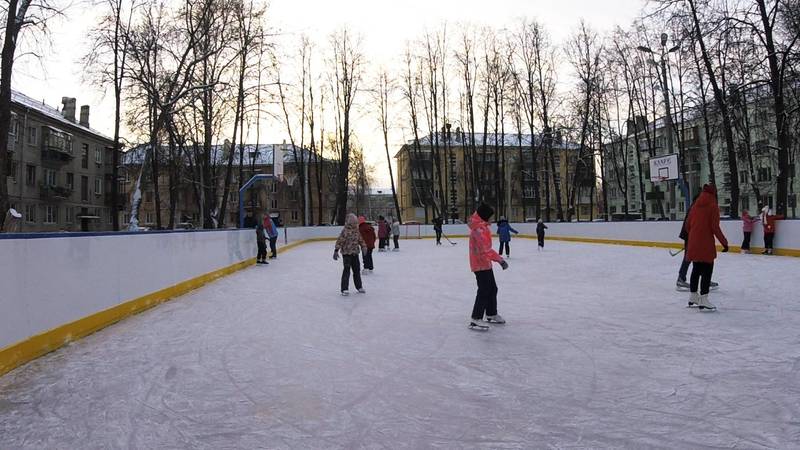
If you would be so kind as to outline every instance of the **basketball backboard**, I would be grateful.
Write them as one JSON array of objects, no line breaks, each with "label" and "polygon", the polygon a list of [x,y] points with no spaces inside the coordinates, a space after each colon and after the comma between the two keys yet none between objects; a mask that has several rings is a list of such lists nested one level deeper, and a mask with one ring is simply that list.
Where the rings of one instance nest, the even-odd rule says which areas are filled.
[{"label": "basketball backboard", "polygon": [[649,158],[650,176],[651,182],[660,182],[668,180],[676,180],[679,178],[678,159],[678,154],[671,154]]}]

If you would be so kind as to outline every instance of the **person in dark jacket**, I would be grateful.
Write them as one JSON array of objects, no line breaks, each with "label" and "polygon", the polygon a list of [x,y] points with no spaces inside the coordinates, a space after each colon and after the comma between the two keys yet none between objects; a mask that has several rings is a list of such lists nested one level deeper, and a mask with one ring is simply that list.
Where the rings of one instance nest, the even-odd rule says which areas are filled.
[{"label": "person in dark jacket", "polygon": [[518,234],[518,231],[513,228],[505,217],[501,217],[497,224],[497,232],[499,239],[500,245],[498,254],[503,255],[503,249],[505,249],[506,258],[510,256],[510,247],[511,233]]},{"label": "person in dark jacket", "polygon": [[264,220],[259,216],[255,221],[255,228],[257,239],[257,246],[258,250],[257,255],[257,264],[268,264],[267,260],[266,262],[267,252],[266,246],[267,236],[266,231],[264,227]]},{"label": "person in dark jacket", "polygon": [[366,271],[372,272],[374,269],[373,255],[372,254],[375,246],[376,234],[374,229],[366,220],[364,216],[359,216],[359,232],[366,245],[367,249],[363,256],[363,267],[366,274]]},{"label": "person in dark jacket", "polygon": [[441,217],[437,217],[433,219],[433,221],[434,229],[436,237],[436,245],[442,245],[441,243],[441,239],[443,232],[443,221]]},{"label": "person in dark jacket", "polygon": [[389,241],[390,227],[388,223],[382,215],[379,215],[377,221],[379,244],[379,252],[386,252],[389,245]]},{"label": "person in dark jacket", "polygon": [[696,305],[701,309],[713,310],[717,308],[708,301],[708,297],[715,260],[717,256],[714,237],[723,245],[723,252],[728,252],[728,243],[720,227],[720,213],[717,201],[717,192],[714,184],[706,184],[696,202],[692,207],[686,222],[685,228],[688,238],[686,250],[687,258],[692,262],[693,266],[690,282],[690,293],[689,306]]},{"label": "person in dark jacket", "polygon": [[543,222],[541,218],[538,221],[536,230],[538,243],[538,249],[539,251],[543,250],[544,246],[545,231],[544,230],[548,228]]},{"label": "person in dark jacket", "polygon": [[269,258],[272,259],[277,259],[277,246],[278,232],[276,224],[273,220],[269,215],[265,215],[263,222],[265,231],[269,242],[271,254]]}]

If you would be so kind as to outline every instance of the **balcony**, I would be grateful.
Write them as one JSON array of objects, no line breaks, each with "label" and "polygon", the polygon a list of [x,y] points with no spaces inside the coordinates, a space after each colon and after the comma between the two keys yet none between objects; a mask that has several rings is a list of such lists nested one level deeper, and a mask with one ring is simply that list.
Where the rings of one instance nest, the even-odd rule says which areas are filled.
[{"label": "balcony", "polygon": [[45,127],[42,142],[42,160],[43,164],[50,163],[58,165],[62,165],[68,163],[74,158],[72,150],[72,135],[50,127]]},{"label": "balcony", "polygon": [[51,185],[41,184],[40,198],[43,200],[58,201],[66,200],[72,195],[73,191],[72,189],[68,187]]}]

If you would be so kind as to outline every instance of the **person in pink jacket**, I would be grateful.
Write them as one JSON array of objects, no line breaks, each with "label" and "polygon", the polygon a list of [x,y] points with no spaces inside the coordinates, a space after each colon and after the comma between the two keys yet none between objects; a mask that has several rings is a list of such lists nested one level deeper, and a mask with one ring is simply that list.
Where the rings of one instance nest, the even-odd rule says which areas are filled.
[{"label": "person in pink jacket", "polygon": [[493,249],[489,221],[494,212],[492,208],[485,204],[481,204],[470,218],[468,225],[470,229],[469,248],[470,267],[476,278],[477,284],[477,293],[471,317],[468,325],[470,329],[481,330],[488,330],[488,325],[483,322],[485,314],[485,321],[489,323],[504,324],[505,320],[497,313],[497,287],[492,267],[493,262],[498,262],[505,271],[508,267],[508,263]]},{"label": "person in pink jacket", "polygon": [[742,210],[742,226],[744,238],[741,247],[741,253],[750,253],[750,245],[751,235],[753,231],[755,222],[760,220],[758,216],[754,217],[750,216],[748,210]]}]

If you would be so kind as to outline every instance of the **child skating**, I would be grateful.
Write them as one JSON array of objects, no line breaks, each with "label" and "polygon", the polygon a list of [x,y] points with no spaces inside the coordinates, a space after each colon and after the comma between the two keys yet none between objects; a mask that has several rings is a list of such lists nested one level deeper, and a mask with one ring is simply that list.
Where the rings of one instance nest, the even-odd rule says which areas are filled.
[{"label": "child skating", "polygon": [[543,223],[542,219],[539,219],[537,225],[536,231],[538,243],[538,251],[542,251],[544,247],[545,231],[548,227]]},{"label": "child skating", "polygon": [[364,216],[358,217],[359,223],[359,232],[367,247],[366,251],[363,255],[363,265],[364,273],[371,273],[374,269],[373,255],[372,254],[375,246],[376,234],[373,226],[367,223]]},{"label": "child skating", "polygon": [[497,232],[499,239],[500,245],[498,254],[503,255],[504,248],[506,257],[510,257],[510,247],[511,233],[518,234],[518,231],[513,228],[505,217],[501,217],[497,225]]},{"label": "child skating", "polygon": [[494,213],[493,209],[485,204],[481,204],[470,218],[468,226],[470,230],[469,249],[470,268],[475,275],[477,284],[477,293],[471,317],[468,323],[469,329],[485,331],[489,329],[487,323],[504,324],[505,320],[497,313],[497,295],[498,289],[496,284],[492,267],[492,262],[498,262],[505,271],[508,267],[508,263],[492,248],[492,242],[489,220]]},{"label": "child skating", "polygon": [[763,228],[764,236],[764,242],[765,248],[762,254],[767,255],[772,255],[774,251],[773,249],[776,230],[776,221],[784,219],[784,216],[780,215],[773,215],[769,206],[764,206],[760,216]]},{"label": "child skating", "polygon": [[396,252],[399,251],[400,228],[400,224],[398,220],[393,220],[391,227],[391,232],[393,240],[394,246],[392,251]]},{"label": "child skating", "polygon": [[743,241],[741,245],[741,253],[750,254],[750,248],[751,236],[754,228],[755,222],[760,221],[759,217],[754,217],[750,216],[748,210],[742,210],[742,219]]},{"label": "child skating", "polygon": [[349,295],[349,285],[350,273],[352,270],[354,284],[359,293],[365,293],[362,284],[360,273],[360,268],[359,253],[365,253],[367,250],[367,246],[358,230],[358,218],[351,213],[346,216],[345,225],[336,241],[333,259],[338,261],[340,250],[342,254],[343,266],[343,270],[341,278],[341,294],[345,296]]},{"label": "child skating", "polygon": [[706,184],[696,202],[692,207],[685,225],[688,238],[686,256],[693,266],[690,281],[690,291],[689,306],[697,306],[701,309],[715,310],[716,306],[709,302],[708,297],[714,266],[714,261],[717,256],[714,238],[716,237],[723,246],[723,252],[728,252],[728,243],[720,228],[720,214],[715,186],[711,184]]}]

